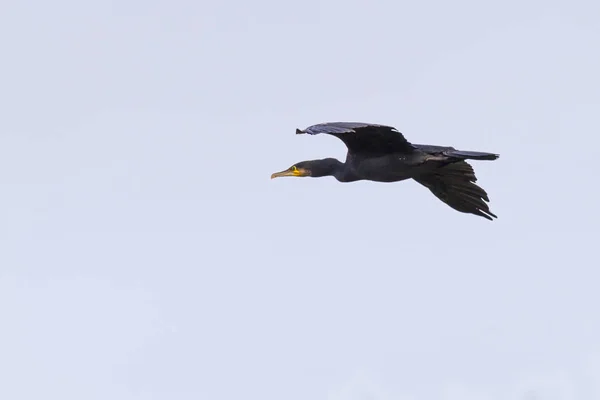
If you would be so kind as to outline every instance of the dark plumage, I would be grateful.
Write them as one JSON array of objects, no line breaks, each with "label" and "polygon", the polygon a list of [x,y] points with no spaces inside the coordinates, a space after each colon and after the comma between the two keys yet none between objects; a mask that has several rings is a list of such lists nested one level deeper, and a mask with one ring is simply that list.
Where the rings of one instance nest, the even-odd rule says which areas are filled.
[{"label": "dark plumage", "polygon": [[500,155],[491,153],[457,150],[452,147],[410,144],[399,131],[390,126],[365,123],[343,122],[316,124],[303,130],[297,129],[295,133],[316,135],[323,133],[335,136],[344,142],[348,149],[345,164],[333,158],[298,162],[287,170],[272,174],[271,178],[286,176],[310,177],[334,176],[339,182],[350,182],[362,180],[368,180],[380,182],[395,182],[409,179],[413,179],[427,188],[437,197],[449,206],[460,212],[474,214],[490,220],[498,217],[491,212],[487,203],[489,199],[487,193],[475,183],[477,179],[472,167],[464,160],[496,160]]}]

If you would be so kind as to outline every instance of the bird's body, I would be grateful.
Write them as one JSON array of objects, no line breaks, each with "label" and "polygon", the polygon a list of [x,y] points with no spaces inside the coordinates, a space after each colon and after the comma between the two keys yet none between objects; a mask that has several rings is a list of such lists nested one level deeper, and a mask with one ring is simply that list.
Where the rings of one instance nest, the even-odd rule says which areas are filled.
[{"label": "bird's body", "polygon": [[353,182],[363,180],[389,183],[412,179],[429,188],[434,195],[456,210],[481,216],[491,220],[495,215],[489,210],[487,193],[473,182],[477,180],[472,168],[465,160],[494,160],[498,158],[498,154],[457,150],[452,147],[412,144],[407,141],[402,134],[393,127],[376,124],[345,122],[336,122],[313,125],[303,130],[296,129],[296,134],[329,134],[337,137],[345,143],[348,149],[347,157],[344,163],[332,158],[304,161],[296,164],[287,170],[272,175],[272,177],[285,176],[332,176],[341,182]]},{"label": "bird's body", "polygon": [[420,152],[414,152],[410,154],[400,153],[394,153],[383,155],[349,155],[346,160],[345,167],[347,171],[347,175],[352,181],[361,180],[367,180],[379,182],[395,182],[410,179],[432,168],[434,163],[424,163],[428,155]]}]

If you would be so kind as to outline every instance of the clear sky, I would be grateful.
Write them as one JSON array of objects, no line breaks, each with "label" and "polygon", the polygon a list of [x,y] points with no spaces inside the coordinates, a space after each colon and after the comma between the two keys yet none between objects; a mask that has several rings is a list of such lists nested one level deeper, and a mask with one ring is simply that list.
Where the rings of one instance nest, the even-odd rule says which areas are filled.
[{"label": "clear sky", "polygon": [[[314,1],[114,1],[3,1],[0,11],[0,399],[15,400],[190,400],[440,400],[600,400],[600,332],[598,170],[600,123],[600,3],[596,1]],[[295,129],[321,122],[342,120],[393,124],[412,142],[502,154],[496,162],[473,162],[480,184],[489,194],[496,222],[451,210],[417,182],[340,184],[332,178],[269,180],[270,174],[301,160],[333,156],[343,160],[346,149],[336,137],[294,135]]]}]

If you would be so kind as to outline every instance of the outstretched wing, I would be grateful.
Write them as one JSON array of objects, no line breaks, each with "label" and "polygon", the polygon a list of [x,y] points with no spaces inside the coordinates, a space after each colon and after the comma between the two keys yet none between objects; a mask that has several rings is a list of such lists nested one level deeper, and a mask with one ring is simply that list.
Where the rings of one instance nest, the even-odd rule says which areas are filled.
[{"label": "outstretched wing", "polygon": [[491,220],[498,217],[491,212],[487,203],[489,199],[486,191],[474,183],[477,179],[471,165],[464,161],[452,163],[435,170],[431,173],[415,178],[416,181],[428,188],[438,198],[452,208],[460,212],[474,214],[485,218]]},{"label": "outstretched wing", "polygon": [[344,142],[351,153],[360,153],[383,154],[401,152],[406,153],[410,153],[414,151],[414,147],[409,143],[399,131],[390,126],[375,124],[355,122],[332,122],[313,125],[303,130],[297,129],[296,134],[309,134],[313,135],[323,133],[332,135],[338,138]]}]

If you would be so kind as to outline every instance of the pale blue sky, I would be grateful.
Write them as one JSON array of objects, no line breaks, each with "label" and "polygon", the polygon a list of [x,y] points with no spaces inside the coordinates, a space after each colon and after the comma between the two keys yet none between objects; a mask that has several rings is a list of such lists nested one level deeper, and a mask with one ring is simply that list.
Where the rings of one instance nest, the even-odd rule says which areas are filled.
[{"label": "pale blue sky", "polygon": [[[314,0],[291,2],[272,1],[43,1],[5,2],[0,8],[0,317],[0,399],[272,400],[488,400],[600,400],[600,301],[597,253],[599,224],[596,149],[600,147],[600,3],[589,1],[422,2]],[[395,125],[410,141],[501,153],[499,161],[473,163],[480,183],[489,193],[496,222],[453,211],[415,182],[341,184],[331,178],[269,180],[270,174],[305,159],[346,156],[343,144],[332,136],[295,136],[294,129],[339,119]]]}]

